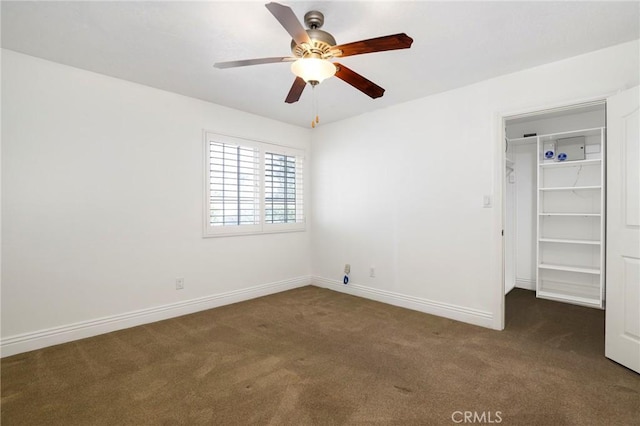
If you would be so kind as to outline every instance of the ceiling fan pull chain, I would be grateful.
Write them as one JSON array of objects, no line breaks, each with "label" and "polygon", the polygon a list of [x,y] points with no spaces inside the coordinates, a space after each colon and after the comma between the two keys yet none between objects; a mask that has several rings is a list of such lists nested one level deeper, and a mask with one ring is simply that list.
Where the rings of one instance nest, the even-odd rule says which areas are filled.
[{"label": "ceiling fan pull chain", "polygon": [[[316,123],[318,122],[317,117],[317,113],[316,92],[316,85],[312,85],[312,116],[311,127],[314,128],[316,127]],[[315,119],[313,118],[315,115]]]},{"label": "ceiling fan pull chain", "polygon": [[315,86],[314,89],[313,93],[314,93],[313,99],[314,105],[315,119],[315,123],[317,124],[319,123],[318,102],[317,95],[315,91]]}]

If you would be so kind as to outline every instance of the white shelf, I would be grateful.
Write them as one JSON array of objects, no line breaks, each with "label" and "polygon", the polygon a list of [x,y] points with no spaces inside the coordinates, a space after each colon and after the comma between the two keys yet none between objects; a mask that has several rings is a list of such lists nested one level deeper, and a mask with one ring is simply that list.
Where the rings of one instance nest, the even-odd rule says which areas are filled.
[{"label": "white shelf", "polygon": [[565,295],[553,292],[539,291],[537,293],[537,297],[542,298],[563,302],[567,302],[574,303],[591,307],[601,307],[602,303],[599,298],[592,298],[581,296],[569,295]]},{"label": "white shelf", "polygon": [[532,143],[536,143],[537,141],[537,136],[531,136],[527,137],[515,138],[507,139],[507,140],[509,144],[519,144]]},{"label": "white shelf", "polygon": [[538,137],[541,143],[549,142],[555,140],[559,138],[565,138],[579,136],[583,136],[587,137],[594,136],[601,136],[602,132],[605,128],[589,128],[591,129],[586,129],[571,131],[550,134],[540,135]]},{"label": "white shelf", "polygon": [[597,240],[590,240],[570,239],[566,239],[546,238],[540,238],[539,240],[540,242],[555,243],[577,244],[590,245],[601,245],[601,242]]},{"label": "white shelf", "polygon": [[583,190],[597,190],[602,189],[602,186],[577,186],[575,187],[555,187],[539,188],[540,191],[564,191]]},{"label": "white shelf", "polygon": [[575,217],[599,217],[602,215],[599,213],[539,213],[539,216],[556,216]]},{"label": "white shelf", "polygon": [[540,164],[540,167],[544,168],[573,167],[588,165],[597,165],[601,164],[602,160],[600,159],[589,159],[587,160],[564,161],[562,162],[544,162]]},{"label": "white shelf", "polygon": [[589,274],[600,275],[600,268],[594,268],[576,267],[563,265],[545,264],[544,263],[537,266],[541,269],[546,269],[562,271],[571,272],[575,272]]}]

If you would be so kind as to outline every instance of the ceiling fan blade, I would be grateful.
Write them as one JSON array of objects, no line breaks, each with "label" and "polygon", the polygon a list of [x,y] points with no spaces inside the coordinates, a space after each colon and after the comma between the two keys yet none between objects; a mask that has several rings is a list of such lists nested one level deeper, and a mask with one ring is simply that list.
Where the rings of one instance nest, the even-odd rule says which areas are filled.
[{"label": "ceiling fan blade", "polygon": [[334,54],[334,56],[349,56],[384,51],[410,48],[413,41],[413,39],[404,33],[386,36],[339,45],[333,47],[331,51],[341,51],[341,53]]},{"label": "ceiling fan blade", "polygon": [[271,57],[269,58],[262,58],[256,59],[242,60],[223,62],[219,62],[214,64],[215,68],[223,69],[227,68],[247,66],[272,63],[285,62],[289,62],[297,60],[299,58],[291,57]]},{"label": "ceiling fan blade", "polygon": [[301,77],[296,77],[296,78],[285,100],[285,102],[290,104],[298,101],[306,85],[305,81]]},{"label": "ceiling fan blade", "polygon": [[292,37],[297,44],[306,43],[312,43],[306,31],[290,7],[273,2],[272,2],[265,5],[266,7],[287,31]]},{"label": "ceiling fan blade", "polygon": [[335,76],[339,78],[374,99],[383,96],[385,89],[377,85],[359,74],[344,66],[338,63],[334,63],[337,69]]}]

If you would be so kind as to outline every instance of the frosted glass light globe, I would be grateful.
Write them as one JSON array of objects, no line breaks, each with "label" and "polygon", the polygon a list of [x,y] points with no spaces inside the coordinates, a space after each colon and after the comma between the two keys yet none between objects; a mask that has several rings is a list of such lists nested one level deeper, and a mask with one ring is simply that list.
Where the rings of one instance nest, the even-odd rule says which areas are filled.
[{"label": "frosted glass light globe", "polygon": [[328,60],[317,58],[300,58],[291,65],[291,69],[294,74],[302,79],[306,82],[315,82],[319,83],[335,74],[337,70],[335,65]]}]

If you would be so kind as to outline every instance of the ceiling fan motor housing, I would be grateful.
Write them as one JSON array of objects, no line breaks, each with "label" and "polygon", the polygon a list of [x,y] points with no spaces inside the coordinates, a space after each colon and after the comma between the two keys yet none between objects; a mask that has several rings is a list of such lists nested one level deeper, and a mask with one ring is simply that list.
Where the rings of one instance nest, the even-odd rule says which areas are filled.
[{"label": "ceiling fan motor housing", "polygon": [[332,56],[330,52],[331,48],[337,44],[335,38],[329,33],[320,29],[324,22],[324,17],[322,13],[318,11],[308,11],[304,17],[304,21],[308,28],[306,31],[312,42],[311,46],[306,43],[297,44],[293,39],[291,43],[291,50],[294,55],[299,58],[310,57],[317,57],[325,59]]}]

